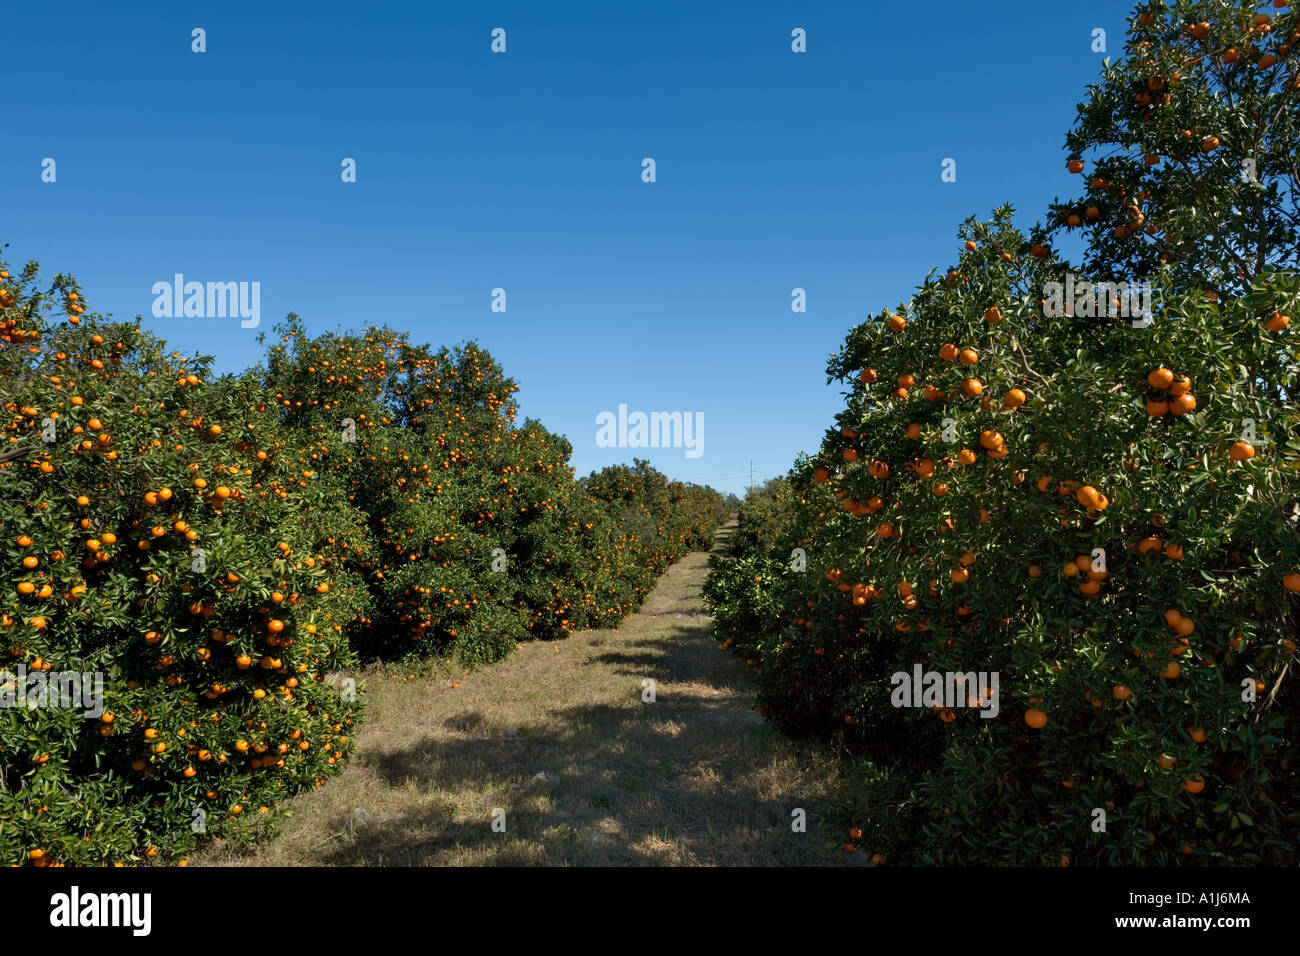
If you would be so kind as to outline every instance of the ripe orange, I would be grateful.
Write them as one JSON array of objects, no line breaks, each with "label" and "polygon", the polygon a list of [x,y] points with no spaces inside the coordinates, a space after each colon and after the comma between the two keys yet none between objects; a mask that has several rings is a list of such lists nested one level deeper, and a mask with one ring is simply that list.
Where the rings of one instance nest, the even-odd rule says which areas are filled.
[{"label": "ripe orange", "polygon": [[1118,700],[1127,700],[1132,696],[1132,692],[1130,688],[1122,684],[1117,684],[1112,689],[1113,696]]},{"label": "ripe orange", "polygon": [[1161,551],[1163,547],[1163,542],[1158,538],[1154,536],[1148,536],[1140,541],[1138,545],[1138,553],[1145,555]]},{"label": "ripe orange", "polygon": [[1198,776],[1194,776],[1184,780],[1183,787],[1187,792],[1195,794],[1202,792],[1205,788],[1205,784],[1202,778]]},{"label": "ripe orange", "polygon": [[1002,321],[1002,316],[997,306],[990,306],[985,313],[985,320],[990,324],[996,324]]},{"label": "ripe orange", "polygon": [[1096,488],[1089,485],[1085,485],[1076,491],[1076,499],[1078,503],[1088,508],[1100,510],[1104,508],[1102,501],[1102,497]]},{"label": "ripe orange", "polygon": [[1300,592],[1300,572],[1293,572],[1286,575],[1283,579],[1283,585],[1286,590],[1293,592]]},{"label": "ripe orange", "polygon": [[1161,389],[1167,389],[1173,383],[1174,377],[1174,373],[1168,368],[1160,367],[1150,372],[1147,378],[1149,385],[1154,388]]},{"label": "ripe orange", "polygon": [[1241,441],[1236,441],[1230,446],[1228,451],[1229,457],[1232,461],[1243,461],[1254,457],[1255,453],[1255,449],[1249,442]]},{"label": "ripe orange", "polygon": [[1040,709],[1034,708],[1027,710],[1024,717],[1026,724],[1035,729],[1039,729],[1045,726],[1047,722],[1047,714]]},{"label": "ripe orange", "polygon": [[1282,314],[1275,310],[1273,315],[1266,324],[1266,328],[1270,331],[1280,331],[1286,328],[1289,324],[1289,317]]}]

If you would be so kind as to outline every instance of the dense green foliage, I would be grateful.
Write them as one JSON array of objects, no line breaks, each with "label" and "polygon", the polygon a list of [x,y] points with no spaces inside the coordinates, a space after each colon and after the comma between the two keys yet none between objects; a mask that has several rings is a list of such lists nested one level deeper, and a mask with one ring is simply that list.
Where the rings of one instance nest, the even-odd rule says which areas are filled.
[{"label": "dense green foliage", "polygon": [[[1271,157],[1278,144],[1246,134],[1237,116],[1272,116],[1274,130],[1293,129],[1300,106],[1294,57],[1285,42],[1298,28],[1294,12],[1255,22],[1243,6],[1181,3],[1138,10],[1125,61],[1109,68],[1068,139],[1069,169],[1089,182],[1086,198],[1053,206],[1051,226],[1021,234],[1006,207],[962,226],[960,259],[924,281],[910,301],[852,329],[827,372],[848,387],[846,403],[813,459],[798,461],[779,493],[752,494],[742,507],[739,557],[718,563],[709,587],[719,639],[752,661],[760,676],[762,708],[781,728],[829,741],[862,759],[860,799],[832,815],[854,845],[909,863],[1285,864],[1300,850],[1299,695],[1289,674],[1294,658],[1300,577],[1300,359],[1291,317],[1300,303],[1293,168]],[[970,677],[950,696],[909,701],[895,691],[916,669]],[[1151,321],[1113,306],[1120,281],[1150,283]],[[1074,266],[1051,250],[1053,233],[1086,229],[1084,266]],[[1266,226],[1234,218],[1260,191],[1274,199]],[[998,712],[979,708],[975,677],[996,672]],[[1224,45],[1255,43],[1248,59],[1224,65]],[[1242,180],[1242,160],[1254,157],[1260,182]],[[1190,168],[1198,187],[1179,191]]]},{"label": "dense green foliage", "polygon": [[[309,338],[291,315],[260,366],[238,376],[212,377],[209,358],[184,359],[137,325],[92,316],[73,279],[60,275],[44,290],[31,263],[18,275],[0,274],[0,366],[6,442],[0,453],[0,558],[4,563],[0,644],[7,668],[0,687],[17,706],[0,707],[0,860],[9,864],[88,864],[180,855],[206,836],[240,838],[283,798],[324,781],[352,751],[351,726],[360,718],[359,662],[416,655],[471,663],[498,660],[528,637],[557,638],[577,628],[615,625],[643,601],[657,574],[689,550],[709,546],[724,503],[715,491],[669,481],[642,461],[575,481],[568,443],[532,420],[515,424],[515,383],[475,344],[435,352],[387,329]],[[102,702],[43,697],[29,675],[56,678],[74,672],[102,677]]]}]

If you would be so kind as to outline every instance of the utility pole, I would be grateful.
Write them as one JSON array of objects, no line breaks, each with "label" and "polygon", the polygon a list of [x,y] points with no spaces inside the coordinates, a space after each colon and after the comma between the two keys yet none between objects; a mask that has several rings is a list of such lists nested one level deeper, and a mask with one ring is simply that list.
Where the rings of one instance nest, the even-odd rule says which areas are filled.
[{"label": "utility pole", "polygon": [[751,458],[750,467],[750,476],[749,487],[751,490],[754,486],[754,472],[753,461]]}]

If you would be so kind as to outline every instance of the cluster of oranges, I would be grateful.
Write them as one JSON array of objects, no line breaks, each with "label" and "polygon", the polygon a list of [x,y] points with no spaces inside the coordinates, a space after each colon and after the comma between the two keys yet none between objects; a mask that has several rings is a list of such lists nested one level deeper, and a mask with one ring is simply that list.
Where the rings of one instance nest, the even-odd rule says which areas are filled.
[{"label": "cluster of oranges", "polygon": [[1147,377],[1148,384],[1156,393],[1146,399],[1146,414],[1152,417],[1161,417],[1166,415],[1181,416],[1196,409],[1196,400],[1191,390],[1191,379],[1186,376],[1176,376],[1172,370],[1161,367],[1151,371]]}]

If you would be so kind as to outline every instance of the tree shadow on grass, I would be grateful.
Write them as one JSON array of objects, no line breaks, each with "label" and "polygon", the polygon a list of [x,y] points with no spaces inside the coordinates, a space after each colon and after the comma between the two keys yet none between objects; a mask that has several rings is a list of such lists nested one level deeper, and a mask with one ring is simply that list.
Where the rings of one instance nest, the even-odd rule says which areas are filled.
[{"label": "tree shadow on grass", "polygon": [[[323,851],[318,862],[325,865],[427,865],[453,861],[500,865],[816,864],[832,862],[814,825],[802,835],[790,831],[791,810],[802,806],[812,823],[819,794],[815,785],[801,793],[794,765],[784,763],[785,745],[773,742],[774,732],[729,694],[708,685],[669,684],[655,701],[550,708],[536,724],[511,737],[486,714],[468,711],[457,723],[472,730],[450,739],[433,733],[406,747],[365,753],[357,758],[389,788],[445,794],[436,804],[396,820],[357,827]],[[504,810],[505,833],[492,830],[493,812]],[[651,671],[663,663],[646,652]],[[337,819],[331,829],[346,829],[346,820]]]}]

